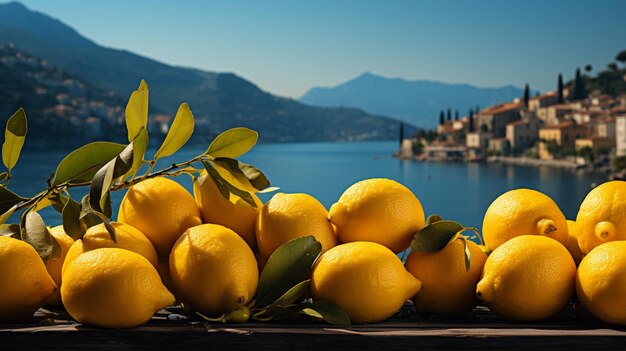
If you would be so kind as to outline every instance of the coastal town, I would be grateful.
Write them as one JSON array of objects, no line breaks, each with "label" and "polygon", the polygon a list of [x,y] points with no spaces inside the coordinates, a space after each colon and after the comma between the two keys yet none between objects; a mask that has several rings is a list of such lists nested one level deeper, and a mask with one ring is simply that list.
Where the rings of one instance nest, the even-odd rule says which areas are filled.
[{"label": "coastal town", "polygon": [[[546,165],[570,168],[589,168],[597,170],[620,171],[626,159],[626,94],[611,95],[599,90],[587,92],[579,70],[575,80],[564,86],[560,75],[557,90],[541,93],[531,96],[527,85],[524,96],[511,101],[498,104],[482,109],[473,109],[465,116],[442,111],[436,132],[421,130],[411,138],[403,140],[399,158],[426,161],[493,162],[534,165]],[[622,82],[626,80],[626,75],[619,71]]]}]

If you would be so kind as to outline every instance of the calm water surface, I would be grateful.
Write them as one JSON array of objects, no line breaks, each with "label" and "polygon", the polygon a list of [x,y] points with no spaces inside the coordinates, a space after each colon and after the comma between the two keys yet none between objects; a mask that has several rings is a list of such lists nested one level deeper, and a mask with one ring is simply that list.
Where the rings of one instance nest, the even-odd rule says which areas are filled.
[{"label": "calm water surface", "polygon": [[[491,202],[500,194],[514,188],[525,187],[542,191],[554,199],[568,218],[574,218],[580,203],[593,184],[606,180],[603,175],[543,167],[528,167],[488,164],[463,164],[425,163],[397,160],[390,156],[397,148],[397,142],[363,142],[359,143],[310,143],[257,145],[249,154],[242,156],[242,161],[253,164],[263,170],[273,184],[280,187],[282,192],[304,192],[313,195],[328,208],[335,202],[346,188],[356,181],[373,177],[385,177],[399,181],[414,191],[422,203],[427,214],[437,213],[445,218],[455,219],[468,226],[481,226],[484,213]],[[24,154],[19,161],[10,188],[22,195],[32,196],[45,187],[45,181],[68,151],[30,152]],[[174,157],[160,161],[157,170],[172,162],[187,160],[204,151],[199,149],[187,149],[181,151]],[[53,209],[41,211],[47,223],[53,225],[60,224],[60,217]],[[123,194],[121,190],[113,195],[115,214]],[[190,177],[178,177],[185,187],[191,190]],[[76,198],[85,194],[80,190],[75,193]],[[265,201],[272,195],[263,195],[261,199]],[[152,156],[155,150],[148,150],[148,155]]]}]

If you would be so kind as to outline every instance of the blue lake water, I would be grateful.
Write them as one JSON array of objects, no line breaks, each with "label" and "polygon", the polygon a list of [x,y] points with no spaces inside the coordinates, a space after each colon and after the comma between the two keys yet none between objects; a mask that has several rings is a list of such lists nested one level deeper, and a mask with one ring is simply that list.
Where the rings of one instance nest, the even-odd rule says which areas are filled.
[{"label": "blue lake water", "polygon": [[[385,177],[399,181],[411,189],[420,199],[427,215],[436,213],[445,218],[457,220],[467,226],[481,227],[485,210],[496,197],[507,190],[522,187],[532,188],[544,192],[554,199],[568,218],[575,218],[580,203],[594,183],[605,181],[604,175],[546,167],[526,167],[491,164],[424,163],[394,159],[391,155],[397,148],[397,142],[361,142],[357,143],[318,143],[266,144],[258,145],[250,152],[242,157],[242,161],[253,164],[263,170],[274,186],[280,187],[282,192],[303,192],[311,194],[328,208],[336,201],[344,190],[354,182],[371,177]],[[44,189],[46,180],[58,163],[70,151],[31,151],[23,154],[14,172],[15,177],[9,186],[21,195],[31,196]],[[162,168],[173,162],[188,160],[204,150],[198,149],[183,149],[173,157],[160,161],[156,169]],[[48,225],[60,224],[60,216],[51,208],[41,212]],[[121,190],[113,195],[115,214],[123,194]],[[184,176],[178,178],[186,188],[191,190],[190,177]],[[78,199],[87,189],[72,192]],[[266,201],[272,194],[265,194],[261,198]],[[155,150],[149,150],[147,155],[152,156]]]}]

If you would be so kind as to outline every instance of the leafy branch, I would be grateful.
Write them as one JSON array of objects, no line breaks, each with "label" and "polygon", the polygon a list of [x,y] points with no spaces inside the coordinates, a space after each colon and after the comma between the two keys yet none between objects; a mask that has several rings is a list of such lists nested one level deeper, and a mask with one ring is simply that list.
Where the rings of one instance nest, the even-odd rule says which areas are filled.
[{"label": "leafy branch", "polygon": [[[148,105],[149,89],[147,83],[142,80],[138,89],[132,93],[125,110],[128,144],[100,141],[90,143],[82,146],[68,154],[58,165],[55,171],[48,180],[45,189],[32,197],[23,197],[7,188],[12,176],[12,171],[18,160],[27,134],[27,119],[25,111],[21,108],[8,119],[5,131],[5,138],[2,148],[2,159],[7,171],[0,174],[0,235],[9,235],[33,245],[44,261],[59,254],[58,246],[41,217],[36,212],[51,205],[60,213],[66,233],[75,239],[82,238],[88,228],[103,223],[114,241],[116,233],[111,225],[111,192],[128,188],[148,179],[163,176],[174,177],[185,174],[195,177],[206,171],[220,187],[221,194],[228,200],[233,192],[256,208],[251,193],[271,190],[269,181],[259,169],[235,159],[250,150],[257,142],[258,132],[242,127],[230,129],[217,136],[203,153],[185,162],[174,163],[164,169],[153,171],[157,161],[174,154],[187,143],[194,131],[194,116],[187,103],[182,103],[178,109],[164,141],[151,159],[145,160],[148,143]],[[77,187],[89,188],[80,201],[73,200],[68,190]],[[19,213],[19,223],[5,224],[8,220]],[[147,172],[139,174],[143,166],[147,166]]]}]

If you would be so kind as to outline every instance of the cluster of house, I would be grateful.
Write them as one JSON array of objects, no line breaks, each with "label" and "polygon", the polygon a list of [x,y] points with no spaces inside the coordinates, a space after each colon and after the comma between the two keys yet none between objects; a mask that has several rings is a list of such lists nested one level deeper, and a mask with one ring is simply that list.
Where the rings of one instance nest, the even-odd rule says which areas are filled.
[{"label": "cluster of house", "polygon": [[[583,100],[563,102],[556,92],[549,92],[529,98],[527,103],[518,99],[514,101],[489,107],[472,116],[468,116],[455,120],[448,120],[438,126],[439,139],[430,143],[419,140],[423,145],[421,158],[432,160],[481,160],[491,155],[522,156],[551,160],[565,157],[584,150],[589,153],[600,154],[615,153],[619,156],[626,156],[626,95],[615,98],[604,94],[594,94]],[[564,98],[567,98],[568,90],[564,90]]]},{"label": "cluster of house", "polygon": [[35,96],[30,96],[30,100],[25,102],[27,109],[29,101],[36,101],[36,106],[41,108],[41,118],[68,124],[82,136],[89,138],[94,138],[101,135],[103,121],[112,124],[119,123],[119,119],[123,114],[123,101],[110,92],[97,91],[83,82],[68,75],[63,71],[51,65],[47,61],[19,51],[12,44],[0,45],[0,64],[25,76],[34,88]]}]

